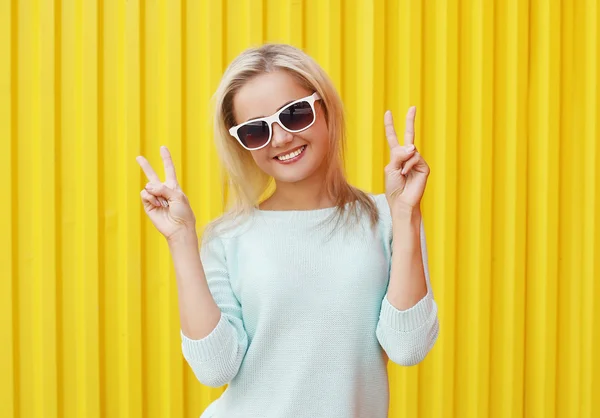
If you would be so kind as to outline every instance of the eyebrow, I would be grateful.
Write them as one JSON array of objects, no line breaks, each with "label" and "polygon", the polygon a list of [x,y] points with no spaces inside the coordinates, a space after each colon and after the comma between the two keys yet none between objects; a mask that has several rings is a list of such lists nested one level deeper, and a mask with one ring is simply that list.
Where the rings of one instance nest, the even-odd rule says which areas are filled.
[{"label": "eyebrow", "polygon": [[[278,111],[280,110],[291,103],[299,99],[295,99],[287,102],[278,108],[276,111]],[[265,117],[264,115],[262,116],[260,116],[252,117],[243,122],[243,123],[247,122],[251,120],[257,119]]]}]

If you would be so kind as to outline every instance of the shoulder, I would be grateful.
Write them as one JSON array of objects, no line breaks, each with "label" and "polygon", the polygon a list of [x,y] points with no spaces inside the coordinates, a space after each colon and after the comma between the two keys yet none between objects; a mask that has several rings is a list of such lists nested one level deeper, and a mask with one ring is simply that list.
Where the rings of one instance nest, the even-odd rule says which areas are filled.
[{"label": "shoulder", "polygon": [[200,244],[202,253],[209,252],[225,252],[226,248],[247,230],[250,219],[246,216],[236,216],[236,214],[226,212],[206,224],[202,230]]},{"label": "shoulder", "polygon": [[247,222],[245,219],[237,218],[229,213],[225,213],[206,224],[202,231],[200,243],[200,252],[203,263],[211,263],[215,262],[224,263],[230,251],[229,250],[236,237],[240,235],[242,229]]},{"label": "shoulder", "polygon": [[379,214],[383,219],[381,220],[391,219],[391,214],[388,202],[385,193],[378,194],[368,194],[374,201],[377,207]]},{"label": "shoulder", "polygon": [[373,194],[370,193],[369,196],[372,197],[378,206],[379,207],[386,207],[388,206],[386,197],[385,193]]},{"label": "shoulder", "polygon": [[[363,207],[368,214],[367,218],[370,218],[370,225],[377,228],[382,234],[388,235],[389,230],[391,230],[391,223],[392,219],[390,210],[385,193],[366,193],[367,197],[370,199],[373,206],[370,208]],[[377,213],[372,213],[374,209]]]}]

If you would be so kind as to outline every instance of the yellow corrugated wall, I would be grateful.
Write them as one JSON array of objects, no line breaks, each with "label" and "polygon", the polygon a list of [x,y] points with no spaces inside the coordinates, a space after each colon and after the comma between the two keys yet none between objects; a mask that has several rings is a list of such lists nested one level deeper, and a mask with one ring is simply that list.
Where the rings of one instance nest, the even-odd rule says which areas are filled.
[{"label": "yellow corrugated wall", "polygon": [[416,143],[432,170],[423,204],[429,246],[431,275],[441,323],[440,339],[426,360],[417,367],[403,368],[390,362],[391,417],[600,417],[600,5],[594,0],[531,1],[301,0],[0,0],[0,175],[3,193],[0,214],[0,417],[195,417],[224,390],[205,387],[196,381],[181,355],[175,277],[167,246],[144,215],[138,194],[146,181],[134,157],[143,153],[160,172],[159,145],[169,145],[183,186],[202,225],[220,213],[221,192],[208,104],[226,65],[245,47],[265,41],[281,41],[300,46],[317,60],[333,78],[346,104],[349,132],[347,167],[350,182],[370,192],[383,193],[384,168],[389,156],[382,123],[385,109],[394,111],[399,131],[409,105],[417,105]]}]

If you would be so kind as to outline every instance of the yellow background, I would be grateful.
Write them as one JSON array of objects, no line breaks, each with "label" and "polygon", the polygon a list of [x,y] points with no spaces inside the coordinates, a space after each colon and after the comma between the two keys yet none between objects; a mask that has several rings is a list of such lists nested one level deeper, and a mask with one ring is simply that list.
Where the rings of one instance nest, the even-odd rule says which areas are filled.
[{"label": "yellow background", "polygon": [[383,111],[391,108],[401,133],[407,107],[417,105],[416,144],[432,169],[423,204],[434,292],[438,303],[441,332],[437,344],[422,365],[405,369],[390,362],[391,417],[600,417],[600,7],[595,0],[556,1],[240,0],[0,0],[0,176],[3,190],[0,217],[0,417],[195,417],[224,390],[205,387],[196,381],[181,354],[175,278],[167,245],[144,215],[138,194],[146,181],[134,157],[143,153],[162,175],[158,146],[165,143],[171,150],[181,182],[201,225],[220,214],[221,189],[208,105],[225,66],[245,47],[265,41],[283,41],[302,47],[333,77],[346,105],[349,133],[347,166],[350,183],[370,192],[383,193],[384,167],[390,157],[383,131]]}]

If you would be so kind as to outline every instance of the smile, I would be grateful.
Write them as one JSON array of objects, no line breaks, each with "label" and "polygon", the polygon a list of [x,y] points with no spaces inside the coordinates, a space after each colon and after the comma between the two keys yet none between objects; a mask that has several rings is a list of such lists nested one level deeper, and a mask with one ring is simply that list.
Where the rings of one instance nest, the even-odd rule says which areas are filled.
[{"label": "smile", "polygon": [[281,163],[288,164],[299,160],[304,154],[305,148],[306,150],[307,145],[303,146],[297,150],[286,155],[277,157],[274,157],[274,159]]}]

